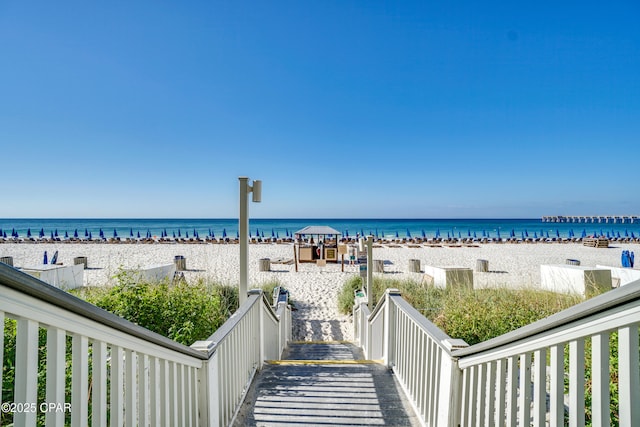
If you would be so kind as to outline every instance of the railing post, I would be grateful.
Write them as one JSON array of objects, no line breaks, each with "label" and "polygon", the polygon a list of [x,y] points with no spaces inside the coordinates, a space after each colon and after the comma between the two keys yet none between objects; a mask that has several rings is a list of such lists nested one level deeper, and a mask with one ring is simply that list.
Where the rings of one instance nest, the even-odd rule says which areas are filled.
[{"label": "railing post", "polygon": [[[438,426],[456,426],[460,425],[461,419],[462,376],[462,372],[458,365],[457,359],[443,351],[441,356],[440,365],[440,373],[441,377],[439,389],[438,408]],[[447,339],[442,342],[449,352],[468,347],[468,345],[464,340],[458,339]]]},{"label": "railing post", "polygon": [[258,289],[253,289],[248,292],[248,295],[258,295],[258,304],[256,304],[258,312],[257,339],[259,347],[259,351],[258,370],[262,369],[265,358],[266,351],[265,346],[265,340],[264,309],[263,304],[264,304],[262,296],[263,291]]},{"label": "railing post", "polygon": [[[214,351],[207,361],[203,362],[203,366],[198,373],[198,407],[199,421],[197,424],[201,427],[218,427],[220,423],[219,391],[218,384],[219,379],[218,364],[218,352]],[[210,354],[216,343],[211,341],[197,341],[190,346],[195,350],[201,351],[206,354]]]},{"label": "railing post", "polygon": [[386,366],[390,367],[395,364],[395,339],[396,317],[396,309],[395,304],[392,304],[392,296],[396,296],[401,297],[401,292],[397,289],[391,288],[386,290],[386,304],[384,308],[385,314],[383,332],[383,362]]}]

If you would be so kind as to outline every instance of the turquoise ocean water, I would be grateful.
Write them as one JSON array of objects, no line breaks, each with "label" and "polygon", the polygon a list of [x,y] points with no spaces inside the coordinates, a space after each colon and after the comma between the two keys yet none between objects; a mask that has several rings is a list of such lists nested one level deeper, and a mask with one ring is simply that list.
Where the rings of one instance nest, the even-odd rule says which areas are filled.
[{"label": "turquoise ocean water", "polygon": [[[544,222],[539,218],[535,219],[311,219],[250,219],[250,234],[254,236],[258,234],[268,237],[276,236],[285,237],[308,225],[328,225],[349,236],[374,234],[379,237],[422,237],[423,233],[428,238],[434,237],[438,231],[443,238],[449,235],[453,237],[498,237],[507,238],[513,233],[516,237],[527,236],[569,237],[571,233],[579,237],[583,232],[589,235],[632,236],[640,236],[640,219],[633,222],[558,223]],[[202,238],[211,234],[221,238],[224,232],[230,237],[236,237],[238,230],[238,219],[232,219],[15,219],[0,219],[0,232],[10,237],[12,232],[16,232],[20,237],[27,237],[29,231],[33,237],[38,237],[41,232],[48,238],[53,234],[61,238],[67,235],[71,238],[76,232],[81,239],[91,232],[92,238],[98,238],[101,229],[106,238],[114,237],[114,232],[121,238],[151,235],[160,236],[166,232],[168,236],[192,237],[196,233]]]}]

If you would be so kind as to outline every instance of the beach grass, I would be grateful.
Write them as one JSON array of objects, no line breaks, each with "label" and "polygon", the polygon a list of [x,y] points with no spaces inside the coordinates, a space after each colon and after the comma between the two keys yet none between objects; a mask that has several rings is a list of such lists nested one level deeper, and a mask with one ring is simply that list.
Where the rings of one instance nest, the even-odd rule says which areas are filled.
[{"label": "beach grass", "polygon": [[[405,300],[451,337],[462,339],[471,345],[493,338],[551,315],[583,301],[581,296],[558,294],[546,291],[527,289],[496,288],[475,290],[467,288],[458,288],[440,289],[411,280],[399,280],[374,277],[373,292],[373,300],[377,302],[382,298],[386,289],[395,288],[399,290]],[[354,302],[354,291],[362,288],[362,280],[358,276],[345,281],[338,297],[338,309],[345,314],[350,313]]]}]

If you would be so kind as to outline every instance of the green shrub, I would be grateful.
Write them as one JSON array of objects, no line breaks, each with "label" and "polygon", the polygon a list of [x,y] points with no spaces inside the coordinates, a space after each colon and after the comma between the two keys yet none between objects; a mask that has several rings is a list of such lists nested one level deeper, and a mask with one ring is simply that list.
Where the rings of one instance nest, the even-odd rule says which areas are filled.
[{"label": "green shrub", "polygon": [[134,323],[186,345],[190,345],[195,341],[205,339],[224,323],[238,307],[238,292],[236,287],[217,285],[208,285],[201,281],[189,284],[184,280],[172,285],[167,282],[154,283],[138,282],[126,274],[119,274],[117,286],[103,288],[84,288],[75,293],[80,297],[95,305],[120,316]]},{"label": "green shrub", "polygon": [[338,295],[338,309],[340,313],[347,314],[351,314],[353,306],[355,302],[354,292],[362,288],[362,279],[358,276],[353,276],[344,283]]}]

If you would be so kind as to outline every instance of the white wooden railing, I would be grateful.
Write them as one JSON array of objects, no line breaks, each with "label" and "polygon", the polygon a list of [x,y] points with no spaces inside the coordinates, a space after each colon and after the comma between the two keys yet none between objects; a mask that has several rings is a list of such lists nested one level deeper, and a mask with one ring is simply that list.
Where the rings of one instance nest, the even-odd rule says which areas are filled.
[{"label": "white wooden railing", "polygon": [[[618,417],[620,426],[640,426],[640,382],[638,334],[640,319],[640,281],[608,292],[550,317],[507,334],[453,353],[463,374],[462,426],[488,425],[503,426],[507,425],[562,426],[567,418],[570,426],[581,426],[585,424],[585,413],[590,413],[592,426],[608,426],[614,417]],[[617,333],[617,385],[610,386],[610,343],[615,344],[611,337]],[[611,411],[610,404],[613,391],[619,404],[617,413]],[[591,392],[591,406],[585,405],[585,388]],[[590,358],[591,378],[584,376]],[[568,394],[565,394],[565,381],[568,381]],[[568,350],[568,365],[564,360]]]},{"label": "white wooden railing", "polygon": [[464,341],[450,338],[429,321],[403,299],[397,289],[388,289],[383,297],[370,315],[364,298],[359,300],[354,313],[354,321],[360,325],[355,334],[356,341],[362,345],[367,359],[380,359],[393,370],[416,413],[425,425],[442,426],[457,425],[459,410],[459,377],[461,373],[451,353],[452,349],[467,347]]},{"label": "white wooden railing", "polygon": [[[34,426],[44,421],[46,425],[99,426],[218,426],[229,425],[256,370],[260,368],[265,359],[277,359],[291,337],[291,312],[286,303],[280,303],[275,314],[261,291],[251,291],[247,300],[229,320],[208,339],[187,347],[129,322],[10,267],[0,263],[0,323],[4,332],[0,335],[0,367],[5,360],[15,365],[15,374],[12,380],[13,390],[3,390],[12,397],[1,402],[3,419],[17,426]],[[16,322],[15,360],[9,361],[8,343],[4,342],[5,319]],[[71,377],[70,396],[65,387],[68,372]]]},{"label": "white wooden railing", "polygon": [[[566,420],[571,427],[585,425],[585,413],[589,413],[593,426],[608,426],[613,418],[619,418],[619,426],[640,426],[640,357],[638,327],[640,323],[640,280],[606,293],[555,315],[486,342],[468,347],[464,341],[451,339],[404,301],[397,290],[388,290],[371,314],[361,298],[354,308],[354,328],[356,340],[363,346],[368,358],[381,358],[394,372],[424,426],[564,426]],[[611,338],[614,332],[617,336],[617,385],[610,386],[610,343],[616,343]],[[617,413],[610,413],[610,403],[613,399],[619,402]],[[585,388],[591,392],[591,406],[585,404]],[[585,369],[589,359],[592,375],[585,379]],[[569,363],[564,362],[566,350]],[[564,392],[568,381],[568,393]]]}]

